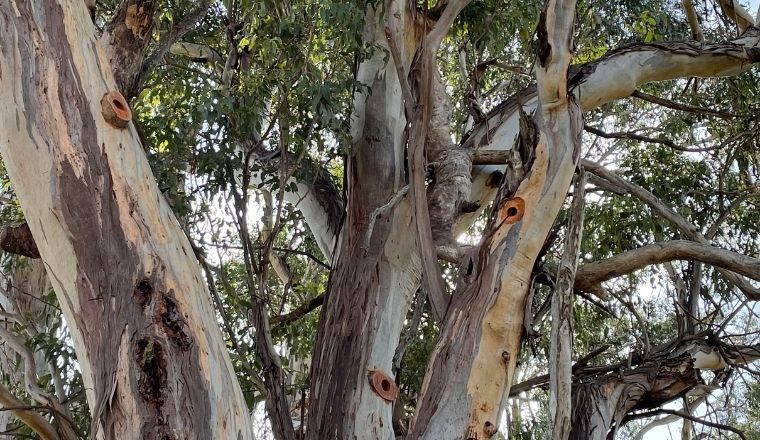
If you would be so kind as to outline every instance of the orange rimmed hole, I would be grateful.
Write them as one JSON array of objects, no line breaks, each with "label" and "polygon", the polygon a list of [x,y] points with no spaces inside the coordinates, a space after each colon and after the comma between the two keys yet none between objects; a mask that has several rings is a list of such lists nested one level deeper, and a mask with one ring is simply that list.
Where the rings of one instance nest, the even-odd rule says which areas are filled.
[{"label": "orange rimmed hole", "polygon": [[124,97],[117,91],[112,91],[105,94],[101,100],[102,112],[104,119],[110,124],[118,128],[125,128],[131,120],[131,111]]},{"label": "orange rimmed hole", "polygon": [[114,106],[117,110],[125,110],[125,107],[120,100],[116,99],[112,101],[112,102]]},{"label": "orange rimmed hole", "polygon": [[524,212],[525,203],[523,199],[519,197],[514,197],[514,198],[507,200],[502,207],[500,211],[500,219],[504,222],[509,224],[514,223],[522,219]]},{"label": "orange rimmed hole", "polygon": [[398,392],[395,382],[386,374],[378,370],[369,370],[369,377],[370,383],[374,391],[382,398],[387,401],[392,402],[396,399]]}]

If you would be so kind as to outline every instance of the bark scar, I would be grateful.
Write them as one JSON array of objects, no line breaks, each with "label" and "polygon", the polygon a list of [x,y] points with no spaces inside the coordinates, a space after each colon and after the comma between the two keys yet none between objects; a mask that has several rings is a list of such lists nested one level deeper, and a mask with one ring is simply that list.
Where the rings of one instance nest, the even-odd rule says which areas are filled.
[{"label": "bark scar", "polygon": [[138,382],[139,390],[140,395],[148,402],[156,406],[160,406],[163,402],[165,398],[163,391],[165,390],[167,378],[166,367],[166,361],[162,345],[157,341],[150,338],[145,338],[137,341],[137,348],[135,354],[135,359],[140,370]]},{"label": "bark scar", "polygon": [[134,36],[143,40],[148,33],[152,24],[153,10],[153,6],[152,2],[149,2],[145,5],[132,4],[128,6],[125,19],[125,26],[132,32]]}]

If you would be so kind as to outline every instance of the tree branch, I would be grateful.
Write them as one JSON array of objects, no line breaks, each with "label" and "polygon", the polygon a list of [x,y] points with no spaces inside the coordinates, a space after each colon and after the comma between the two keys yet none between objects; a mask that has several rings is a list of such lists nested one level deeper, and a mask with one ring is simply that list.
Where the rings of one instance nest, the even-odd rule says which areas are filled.
[{"label": "tree branch", "polygon": [[[708,240],[699,232],[698,228],[664,204],[661,200],[645,189],[624,179],[613,172],[592,161],[583,160],[582,164],[588,171],[610,182],[616,187],[624,190],[648,205],[656,214],[672,223],[688,239],[700,243],[709,244]],[[735,285],[750,299],[755,300],[760,299],[760,290],[751,285],[747,280],[728,270],[718,267],[717,270],[729,281]]]},{"label": "tree branch", "polygon": [[683,240],[676,240],[647,245],[636,249],[624,252],[607,259],[585,264],[580,267],[576,275],[575,289],[592,292],[600,282],[627,274],[647,266],[674,260],[692,260],[710,264],[760,281],[760,260],[707,244]]},{"label": "tree branch", "polygon": [[740,429],[724,424],[708,421],[698,417],[696,417],[681,411],[660,408],[656,410],[633,414],[625,419],[623,423],[631,420],[635,418],[642,418],[655,416],[661,414],[667,414],[676,416],[707,426],[723,430],[728,430],[738,435],[742,440],[748,440],[744,433]]},{"label": "tree branch", "polygon": [[470,0],[456,0],[448,3],[433,28],[422,40],[417,48],[410,70],[411,86],[411,93],[416,100],[413,114],[408,115],[410,124],[407,159],[409,174],[410,200],[413,208],[423,269],[423,284],[431,303],[435,320],[441,323],[446,313],[450,301],[438,262],[425,182],[427,167],[425,161],[426,146],[431,133],[431,120],[434,104],[433,95],[437,72],[436,55],[442,40],[460,11],[468,4]]},{"label": "tree branch", "polygon": [[0,383],[0,404],[3,410],[10,410],[14,416],[38,434],[45,440],[59,440],[60,438],[54,427],[41,415],[35,411],[28,405],[19,399]]},{"label": "tree branch", "polygon": [[552,423],[553,439],[565,440],[570,433],[571,402],[573,331],[572,295],[581,247],[581,239],[583,231],[585,196],[585,172],[581,166],[577,172],[573,197],[566,234],[564,250],[557,274],[554,294],[552,295],[551,310],[552,321],[551,326],[550,355],[549,371],[550,377],[550,419]]},{"label": "tree branch", "polygon": [[65,406],[54,396],[44,391],[37,383],[37,369],[33,354],[20,339],[6,330],[4,326],[0,325],[0,338],[6,342],[23,360],[24,370],[25,388],[34,401],[40,404],[50,406],[54,411],[54,415],[59,423],[59,429],[56,431],[62,440],[74,440],[78,438],[71,422],[68,418],[69,414]]},{"label": "tree branch", "polygon": [[[285,174],[291,177],[284,183],[286,187],[295,184],[295,191],[284,191],[283,196],[284,200],[300,211],[304,218],[321,251],[328,263],[332,260],[334,247],[341,225],[344,207],[340,191],[333,181],[329,172],[319,164],[303,158],[296,158],[289,154],[284,163],[282,157],[278,154],[266,156],[262,150],[259,160],[263,163],[272,166],[285,167]],[[251,174],[251,183],[258,187],[268,187],[270,183],[262,171]]]},{"label": "tree branch", "polygon": [[128,100],[137,95],[150,71],[169,50],[172,44],[181,39],[200,18],[205,15],[211,2],[210,0],[202,0],[170,27],[168,31],[160,35],[152,51],[146,56],[149,45],[154,41],[152,37],[157,10],[156,3],[150,0],[126,0],[121,2],[110,20],[106,25],[100,41],[104,46],[120,90]]},{"label": "tree branch", "polygon": [[[747,70],[760,59],[760,50],[757,46],[760,39],[760,30],[751,27],[740,38],[724,43],[666,42],[630,45],[611,51],[598,60],[570,69],[568,86],[584,111],[588,111],[613,100],[628,97],[642,85],[647,83],[685,77],[712,77],[736,75]],[[495,108],[462,139],[460,146],[472,150],[483,148],[511,149],[518,132],[518,108],[523,107],[528,114],[537,108],[536,87],[527,87]],[[474,212],[462,215],[457,221],[455,233],[462,233],[473,223],[496,195],[496,189],[489,185],[491,175],[496,171],[503,172],[504,166],[473,166],[471,200],[479,200],[480,208]]]},{"label": "tree branch", "polygon": [[669,139],[661,138],[654,138],[645,136],[632,132],[617,132],[609,133],[594,127],[586,125],[583,129],[588,132],[604,138],[615,139],[627,139],[636,140],[649,143],[658,143],[669,147],[679,151],[690,151],[689,149],[679,146]]},{"label": "tree branch", "polygon": [[697,114],[706,114],[720,118],[727,119],[734,118],[738,115],[722,111],[702,107],[679,103],[636,90],[630,95],[632,96],[648,102],[672,109]]},{"label": "tree branch", "polygon": [[704,41],[704,36],[701,30],[698,17],[694,5],[693,0],[682,0],[682,4],[691,32],[692,38],[697,41]]},{"label": "tree branch", "polygon": [[270,319],[271,325],[273,329],[279,327],[287,325],[298,320],[299,319],[322,305],[324,301],[324,294],[320,294],[320,295],[311,299],[305,303],[299,306],[289,313],[282,315],[273,317]]},{"label": "tree branch", "polygon": [[736,24],[740,33],[745,32],[750,27],[755,25],[753,17],[735,0],[717,0],[723,12],[727,17],[730,20]]},{"label": "tree branch", "polygon": [[146,77],[148,73],[169,50],[173,44],[180,40],[191,28],[192,25],[202,18],[206,14],[211,3],[211,0],[199,0],[191,10],[170,27],[168,31],[159,36],[158,41],[155,47],[142,64],[140,74],[142,78]]}]

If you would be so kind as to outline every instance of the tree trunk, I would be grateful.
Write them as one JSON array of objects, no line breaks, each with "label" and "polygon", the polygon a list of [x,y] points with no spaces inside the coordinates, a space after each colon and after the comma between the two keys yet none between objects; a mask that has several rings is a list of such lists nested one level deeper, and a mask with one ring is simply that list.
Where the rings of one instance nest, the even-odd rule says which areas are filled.
[{"label": "tree trunk", "polygon": [[552,439],[557,440],[567,440],[571,427],[571,400],[573,337],[573,289],[580,252],[583,223],[583,214],[585,203],[585,173],[580,167],[575,182],[575,188],[564,245],[565,249],[557,273],[556,281],[551,303],[551,328],[549,368],[550,386],[549,414],[552,425]]},{"label": "tree trunk", "polygon": [[512,170],[502,183],[486,233],[477,254],[473,254],[459,276],[460,286],[454,294],[424,380],[410,438],[441,439],[472,439],[489,438],[497,432],[504,403],[513,378],[523,333],[523,313],[534,263],[567,193],[579,156],[580,133],[582,125],[580,107],[567,93],[566,74],[570,59],[570,35],[574,14],[574,3],[549,0],[539,23],[538,113],[534,121],[522,119],[520,145],[514,148],[525,174]]},{"label": "tree trunk", "polygon": [[95,29],[83,1],[43,0],[32,2],[11,0],[0,6],[0,98],[5,105],[0,112],[0,150],[71,331],[82,372],[93,419],[92,429],[101,438],[167,438],[172,439],[251,438],[247,409],[210,304],[209,295],[188,242],[159,191],[133,127],[121,129],[107,123],[102,112],[111,105],[124,116],[126,105],[123,101],[100,99],[117,88],[107,58],[95,36]]},{"label": "tree trunk", "polygon": [[[371,88],[371,94],[357,92],[352,122],[353,144],[346,165],[347,211],[320,320],[311,373],[311,393],[307,437],[313,439],[375,438],[393,439],[392,416],[394,381],[392,377],[392,362],[406,313],[421,278],[420,259],[417,242],[409,232],[414,227],[412,206],[400,191],[406,186],[404,128],[406,124],[401,89],[394,61],[382,50],[375,50],[373,56],[359,65],[357,79]],[[409,47],[414,48],[417,41],[405,2],[387,2],[393,9],[382,14],[369,10],[366,16],[364,40],[389,50],[382,20],[398,20],[394,27],[400,30],[405,63],[409,62]],[[372,385],[370,378],[378,379],[375,383],[389,388],[387,395]]]}]

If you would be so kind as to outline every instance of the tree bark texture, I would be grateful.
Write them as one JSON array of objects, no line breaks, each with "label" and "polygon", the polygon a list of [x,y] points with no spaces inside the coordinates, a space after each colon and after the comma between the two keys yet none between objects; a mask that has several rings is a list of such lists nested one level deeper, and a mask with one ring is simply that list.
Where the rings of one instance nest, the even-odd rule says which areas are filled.
[{"label": "tree bark texture", "polygon": [[84,2],[58,0],[22,1],[8,0],[0,6],[0,98],[4,104],[0,114],[0,151],[72,333],[93,418],[93,430],[102,438],[210,439],[208,438],[251,438],[247,409],[210,303],[209,295],[187,239],[157,187],[134,128],[118,129],[103,120],[101,98],[117,88],[108,58],[95,37],[95,30]]},{"label": "tree bark texture", "polygon": [[364,34],[365,41],[385,48],[388,52],[376,51],[371,58],[360,64],[357,79],[371,88],[371,94],[356,93],[352,124],[353,146],[346,165],[347,195],[347,212],[339,241],[336,259],[321,314],[311,373],[311,393],[307,437],[311,439],[393,439],[392,402],[383,398],[371,384],[370,376],[377,372],[387,375],[392,382],[392,362],[407,310],[421,280],[421,261],[416,240],[409,238],[409,230],[415,229],[413,209],[407,198],[395,196],[406,186],[404,128],[406,124],[401,88],[393,59],[385,59],[389,50],[382,19],[399,21],[394,25],[399,32],[403,61],[407,70],[417,37],[413,32],[405,2],[387,2],[393,9],[380,14],[369,9]]},{"label": "tree bark texture", "polygon": [[568,226],[566,230],[565,247],[558,271],[551,304],[551,315],[552,321],[551,330],[549,371],[550,381],[550,418],[552,425],[552,439],[557,440],[567,440],[571,427],[571,396],[573,341],[573,323],[572,302],[574,285],[580,250],[583,227],[583,212],[585,204],[585,173],[580,167],[575,182],[575,187]]},{"label": "tree bark texture", "polygon": [[129,99],[133,97],[139,92],[141,72],[149,43],[152,37],[155,11],[157,4],[151,0],[124,0],[116,10],[114,16],[106,25],[101,40],[109,61],[112,66],[113,74],[120,91]]},{"label": "tree bark texture", "polygon": [[549,1],[542,19],[550,23],[548,35],[539,33],[539,41],[554,51],[550,57],[539,58],[542,63],[539,74],[540,106],[534,121],[523,124],[521,131],[524,175],[504,179],[484,238],[477,251],[465,262],[435,349],[429,364],[409,438],[442,439],[488,439],[496,433],[504,403],[513,378],[522,338],[524,306],[528,292],[534,263],[569,188],[578,159],[582,122],[580,108],[568,94],[564,79],[570,57],[569,44],[575,4]]}]

